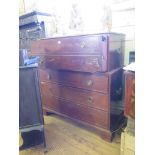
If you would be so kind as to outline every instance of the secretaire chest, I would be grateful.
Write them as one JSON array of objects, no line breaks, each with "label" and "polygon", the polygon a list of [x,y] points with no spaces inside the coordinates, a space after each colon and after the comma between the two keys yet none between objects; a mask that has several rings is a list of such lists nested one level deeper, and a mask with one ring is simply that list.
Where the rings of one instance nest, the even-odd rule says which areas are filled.
[{"label": "secretaire chest", "polygon": [[112,33],[101,33],[103,34],[80,35],[76,36],[60,37],[55,38],[43,39],[33,42],[31,48],[31,54],[34,55],[40,56],[39,69],[40,80],[40,84],[42,95],[43,107],[45,111],[50,112],[54,112],[80,122],[94,128],[100,132],[102,136],[105,140],[111,141],[115,130],[119,127],[120,118],[122,111],[116,108],[118,103],[122,98],[122,76],[123,56],[123,45],[124,35],[120,34]]}]

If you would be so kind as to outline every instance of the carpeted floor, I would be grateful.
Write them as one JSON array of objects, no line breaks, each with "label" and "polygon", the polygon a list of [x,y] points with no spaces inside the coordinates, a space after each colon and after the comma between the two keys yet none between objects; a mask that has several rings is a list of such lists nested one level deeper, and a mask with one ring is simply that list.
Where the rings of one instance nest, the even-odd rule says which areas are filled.
[{"label": "carpeted floor", "polygon": [[38,148],[34,148],[26,150],[20,151],[19,155],[69,155],[120,155],[120,135],[116,135],[112,143],[107,142],[102,139],[96,134],[87,130],[74,122],[68,119],[63,118],[56,115],[52,115],[50,116],[44,116],[45,124],[45,131],[46,143],[47,147],[46,149]]}]

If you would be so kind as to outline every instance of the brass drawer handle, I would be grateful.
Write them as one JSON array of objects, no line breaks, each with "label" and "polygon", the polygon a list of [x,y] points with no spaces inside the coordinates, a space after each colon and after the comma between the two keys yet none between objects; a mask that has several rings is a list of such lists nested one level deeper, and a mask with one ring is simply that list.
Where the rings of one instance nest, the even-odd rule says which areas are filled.
[{"label": "brass drawer handle", "polygon": [[91,86],[93,83],[93,81],[91,80],[87,80],[86,83],[87,86]]},{"label": "brass drawer handle", "polygon": [[49,80],[51,79],[51,75],[49,73],[47,76],[48,81]]},{"label": "brass drawer handle", "polygon": [[88,99],[88,103],[92,104],[93,102],[93,97],[89,96]]},{"label": "brass drawer handle", "polygon": [[86,47],[86,43],[84,42],[82,42],[80,46],[81,48],[85,48]]}]

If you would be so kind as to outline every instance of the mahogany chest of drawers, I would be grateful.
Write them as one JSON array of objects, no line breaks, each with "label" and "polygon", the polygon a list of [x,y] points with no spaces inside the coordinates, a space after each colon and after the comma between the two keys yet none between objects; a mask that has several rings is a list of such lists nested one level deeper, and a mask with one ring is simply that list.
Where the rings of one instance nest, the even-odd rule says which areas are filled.
[{"label": "mahogany chest of drawers", "polygon": [[96,129],[102,136],[106,141],[111,141],[114,132],[119,126],[119,122],[122,112],[121,110],[118,110],[116,104],[122,100],[122,80],[123,50],[123,44],[124,36],[123,34],[109,33],[102,33],[100,34],[83,35],[73,36],[52,38],[39,40],[32,43],[31,48],[31,54],[36,56],[40,56],[39,70],[42,95],[43,107],[47,112],[54,112],[61,115],[71,118]]}]

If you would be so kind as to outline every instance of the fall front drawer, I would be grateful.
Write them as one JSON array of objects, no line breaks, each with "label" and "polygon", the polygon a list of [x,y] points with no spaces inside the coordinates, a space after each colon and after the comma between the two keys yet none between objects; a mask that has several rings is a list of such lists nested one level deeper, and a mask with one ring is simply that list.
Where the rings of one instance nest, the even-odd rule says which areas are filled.
[{"label": "fall front drawer", "polygon": [[[88,107],[88,106],[75,103],[63,100],[64,99],[59,99],[53,96],[52,97],[49,101],[48,99],[48,103],[49,102],[47,106],[46,105],[46,110],[52,111],[56,111],[57,112],[68,116],[69,117],[86,122],[92,125],[96,125],[95,126],[107,129],[109,128],[108,122],[109,120],[109,113],[105,111],[97,109],[91,108],[93,107]],[[47,102],[47,100],[45,101]]]},{"label": "fall front drawer", "polygon": [[125,95],[124,100],[125,104],[124,111],[126,117],[130,117],[134,119],[135,117],[135,73],[130,71],[126,71],[124,72],[125,80]]},{"label": "fall front drawer", "polygon": [[42,57],[40,62],[43,62],[42,59],[46,60],[44,61],[43,65],[47,65],[45,66],[52,69],[67,70],[71,71],[90,72],[92,73],[97,72],[103,72],[110,71],[114,69],[123,65],[121,61],[122,61],[123,49],[123,43],[124,35],[118,34],[107,33],[104,33],[100,34],[84,35],[63,37],[51,38],[42,39],[32,43],[31,48],[31,53],[32,55],[36,55]]},{"label": "fall front drawer", "polygon": [[[38,42],[33,43],[31,47],[31,51],[34,53],[47,54],[57,54],[78,53],[91,53],[102,52],[104,47],[106,47],[107,41],[107,35],[83,35],[79,36],[62,37],[52,38],[40,40],[36,41]],[[105,48],[105,54],[107,49]]]},{"label": "fall front drawer", "polygon": [[[108,111],[109,105],[109,96],[108,94],[104,94],[91,91],[84,90],[76,88],[64,86],[57,83],[45,82],[41,82],[41,86],[42,94],[44,97],[49,98],[48,100],[52,100],[52,97],[55,96],[57,98],[63,99],[71,102],[78,103],[82,105],[87,105],[85,106],[93,107],[98,109],[102,109],[103,110]],[[49,104],[45,102],[42,104],[46,105]],[[48,96],[45,94],[49,94]]]},{"label": "fall front drawer", "polygon": [[54,82],[63,83],[63,85],[70,86],[74,87],[79,88],[96,91],[99,92],[104,93],[108,93],[109,89],[109,80],[108,76],[102,73],[94,74],[86,73],[72,72],[62,71],[46,69],[41,69],[41,68],[39,69],[40,81],[45,82],[50,82],[50,81]]}]

